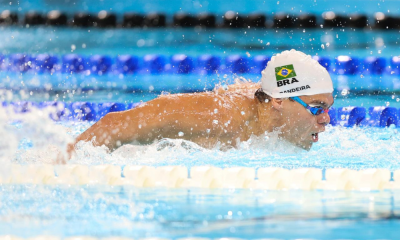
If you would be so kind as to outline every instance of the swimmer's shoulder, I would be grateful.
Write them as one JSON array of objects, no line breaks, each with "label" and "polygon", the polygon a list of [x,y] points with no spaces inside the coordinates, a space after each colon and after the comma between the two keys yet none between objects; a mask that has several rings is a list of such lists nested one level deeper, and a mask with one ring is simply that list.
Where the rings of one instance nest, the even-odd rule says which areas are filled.
[{"label": "swimmer's shoulder", "polygon": [[236,88],[229,90],[219,91],[210,91],[194,93],[163,94],[154,99],[144,103],[138,106],[139,108],[147,106],[161,108],[177,108],[191,106],[201,108],[201,107],[210,108],[214,108],[230,110],[235,110],[241,111],[245,108],[251,107],[254,101],[254,94],[256,90],[253,85],[247,87],[241,86],[241,88]]}]

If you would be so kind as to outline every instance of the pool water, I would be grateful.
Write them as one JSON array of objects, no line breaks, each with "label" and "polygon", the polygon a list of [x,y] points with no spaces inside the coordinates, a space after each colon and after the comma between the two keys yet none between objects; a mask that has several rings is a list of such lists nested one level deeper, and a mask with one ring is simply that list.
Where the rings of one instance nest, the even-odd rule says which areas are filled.
[{"label": "pool water", "polygon": [[[158,237],[175,238],[192,236],[213,238],[222,236],[250,239],[265,237],[284,239],[299,238],[332,239],[346,238],[355,239],[395,238],[397,233],[399,194],[397,190],[364,192],[352,191],[273,191],[238,189],[187,189],[145,188],[106,186],[56,186],[32,185],[2,185],[0,197],[0,234],[11,234],[23,237],[42,235],[51,235],[63,237],[85,235],[97,237],[122,236],[135,238],[148,237]],[[365,169],[372,168],[399,169],[400,137],[397,128],[352,128],[328,127],[326,132],[320,135],[320,140],[309,152],[297,149],[272,136],[250,139],[238,148],[223,152],[216,149],[203,149],[189,142],[183,146],[181,140],[167,140],[170,144],[160,142],[145,146],[127,145],[110,154],[104,148],[92,146],[88,143],[80,145],[76,156],[69,163],[92,165],[102,164],[163,166],[176,165],[189,167],[209,165],[223,168],[237,166],[257,168],[264,167],[282,167],[291,169],[300,167]],[[28,118],[20,117],[20,126],[8,131],[4,137],[10,145],[13,136],[21,130],[18,150],[13,152],[9,158],[2,161],[24,164],[50,163],[49,142],[55,145],[69,136],[75,136],[90,126],[92,122],[65,122],[53,123],[33,111]],[[25,131],[32,125],[40,127],[35,131]],[[51,131],[57,131],[58,136],[53,135]]]},{"label": "pool water", "polygon": [[76,187],[54,188],[35,186],[1,186],[1,201],[3,206],[0,210],[1,219],[0,233],[11,233],[24,237],[34,236],[38,234],[63,237],[74,236],[89,236],[98,237],[119,236],[135,238],[152,237],[178,238],[192,236],[214,238],[222,236],[249,239],[271,238],[278,239],[397,239],[399,192],[379,192],[375,193],[349,192],[313,192],[291,191],[284,192],[239,190],[199,190],[141,189],[114,187]]},{"label": "pool water", "polygon": [[[64,237],[85,235],[96,237],[121,236],[134,238],[153,237],[177,238],[184,237],[233,237],[249,239],[266,238],[289,239],[398,239],[400,194],[397,190],[373,191],[277,191],[238,189],[185,189],[145,188],[96,185],[72,186],[19,185],[1,184],[0,189],[0,235],[13,235],[26,238],[41,235]],[[71,53],[86,55],[103,54],[113,57],[123,54],[141,56],[154,53],[163,55],[184,54],[195,57],[207,53],[222,57],[238,54],[250,57],[261,54],[271,56],[281,51],[293,48],[314,56],[326,56],[333,59],[341,54],[363,58],[371,56],[388,58],[400,55],[398,31],[347,29],[281,30],[267,29],[263,30],[251,29],[232,30],[220,29],[90,29],[35,27],[1,27],[0,54],[35,54],[46,53],[60,56]],[[278,167],[293,169],[305,167],[322,169],[337,168],[363,169],[382,168],[392,171],[400,169],[400,129],[393,126],[386,128],[357,127],[349,128],[328,126],[326,132],[320,134],[318,142],[307,152],[278,139],[274,134],[252,138],[235,149],[224,151],[202,148],[193,143],[167,139],[146,146],[126,145],[110,154],[104,147],[94,147],[89,143],[80,143],[76,156],[67,163],[93,166],[98,164],[165,166],[176,165],[190,167],[207,165],[223,168],[238,166],[255,168]],[[102,76],[87,76],[76,74],[70,76],[13,72],[1,71],[0,76],[0,101],[14,101],[117,102],[130,103],[145,102],[155,98],[164,91],[172,93],[211,90],[219,83],[232,83],[238,76],[258,82],[261,75],[251,74],[173,75],[169,74],[124,76],[113,74]],[[224,12],[231,10],[244,14],[262,10],[271,21],[272,14],[283,11],[294,14],[310,12],[319,15],[323,12],[332,10],[341,13],[362,13],[371,18],[376,11],[399,15],[400,9],[397,1],[309,1],[250,1],[220,2],[175,0],[167,4],[163,1],[53,1],[4,1],[0,1],[0,10],[18,11],[21,15],[30,10],[46,11],[59,9],[71,14],[80,11],[97,12],[104,9],[116,12],[120,18],[123,12],[134,11],[145,13],[152,11],[164,11],[169,18],[178,11],[194,13],[209,11],[221,17]],[[0,107],[0,163],[4,166],[11,164],[34,164],[53,163],[59,151],[65,150],[65,146],[94,123],[85,121],[54,122],[48,118],[48,108],[21,114],[6,112]],[[335,107],[360,106],[387,106],[400,108],[399,78],[386,73],[382,75],[362,76],[340,76],[333,74]],[[369,83],[375,87],[365,89]]]},{"label": "pool water", "polygon": [[18,1],[13,0],[9,1],[0,1],[0,10],[7,9],[16,10],[23,13],[32,10],[50,11],[51,10],[61,10],[70,13],[74,13],[79,11],[98,12],[102,10],[109,10],[117,13],[132,12],[148,13],[149,12],[162,12],[168,14],[172,14],[181,11],[192,13],[209,12],[216,14],[220,14],[230,10],[242,13],[261,12],[268,14],[283,12],[292,13],[313,13],[320,14],[327,11],[337,11],[343,14],[354,13],[372,14],[376,12],[389,12],[397,15],[400,11],[397,1],[393,0],[371,1],[353,0],[350,2],[346,0],[338,0],[334,2],[309,0],[304,1],[282,0],[278,1],[270,0],[238,1],[234,3],[227,1],[210,2],[206,0],[193,1],[185,0],[172,0],[167,4],[162,0],[156,0],[149,2],[145,0],[140,0],[129,2],[119,0],[115,1],[109,0],[98,1],[94,0],[76,1],[72,2],[68,0],[61,1],[49,0]]},{"label": "pool water", "polygon": [[178,53],[197,56],[204,53],[224,56],[232,54],[253,55],[272,55],[288,49],[294,49],[307,52],[307,54],[314,55],[334,57],[341,55],[347,55],[360,57],[373,56],[389,57],[398,55],[397,50],[400,43],[397,31],[350,29],[310,29],[289,30],[283,29],[279,30],[271,29],[264,30],[250,29],[233,30],[227,29],[176,29],[172,28],[156,29],[108,29],[104,30],[93,28],[86,29],[39,27],[24,28],[18,27],[1,27],[4,38],[0,45],[2,54],[19,53],[43,53],[62,54],[73,53],[90,55],[97,54],[115,55],[122,54],[129,54],[141,56],[151,53],[170,55]]}]

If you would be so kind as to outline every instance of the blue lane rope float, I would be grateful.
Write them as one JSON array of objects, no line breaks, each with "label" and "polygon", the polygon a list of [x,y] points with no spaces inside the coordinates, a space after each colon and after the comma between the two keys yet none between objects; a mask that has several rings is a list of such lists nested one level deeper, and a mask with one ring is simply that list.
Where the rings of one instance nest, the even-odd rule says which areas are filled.
[{"label": "blue lane rope float", "polygon": [[[129,110],[141,104],[139,103],[120,103],[116,102],[112,103],[76,102],[69,103],[53,101],[55,102],[38,102],[23,101],[19,102],[3,102],[0,106],[9,107],[16,113],[23,113],[31,111],[33,108],[42,109],[48,107],[54,107],[55,111],[49,116],[56,121],[97,121],[110,112],[115,112]],[[329,111],[329,115],[331,120],[330,124],[334,126],[353,127],[357,126],[362,127],[387,127],[394,125],[400,128],[400,109],[389,107],[377,106],[379,107],[371,107],[367,109],[364,107],[342,107],[336,108],[332,107]]]},{"label": "blue lane rope float", "polygon": [[[11,54],[7,55],[0,55],[0,70],[22,73],[31,73],[48,74],[63,73],[67,74],[82,73],[87,75],[122,74],[126,75],[131,74],[195,74],[206,75],[218,73],[225,74],[233,73],[236,74],[260,74],[270,59],[270,56],[258,55],[250,57],[243,55],[230,55],[226,56],[210,55],[191,56],[183,54],[176,54],[171,56],[167,56],[156,54],[148,54],[143,56],[127,55],[112,56],[104,55],[96,55],[88,56],[77,54],[68,54],[61,56],[46,54],[39,54],[35,55],[27,54]],[[396,76],[400,76],[400,57],[395,56],[390,58],[378,57],[372,57],[360,58],[352,56],[339,56],[334,58],[330,58],[321,56],[312,57],[333,74],[351,76],[362,74],[365,76],[375,76],[385,74]]]},{"label": "blue lane rope float", "polygon": [[[7,10],[0,13],[0,25],[7,26],[22,24],[25,26],[58,26],[112,28],[123,27],[121,28],[156,27],[201,28],[211,28],[220,27],[228,29],[256,28],[295,29],[316,28],[321,26],[325,29],[341,28],[393,30],[400,29],[399,16],[390,16],[383,13],[379,12],[369,18],[365,15],[356,13],[345,15],[333,12],[324,12],[321,17],[311,14],[302,14],[298,15],[283,13],[278,13],[272,16],[268,16],[261,13],[252,13],[245,15],[232,11],[228,11],[223,14],[200,13],[195,14],[179,12],[170,17],[162,13],[153,13],[143,14],[132,12],[124,13],[119,22],[116,14],[108,11],[101,11],[97,13],[83,12],[78,12],[72,15],[56,10],[45,13],[33,10],[26,12],[22,18],[18,16],[18,13]],[[222,21],[218,20],[222,17]]]}]

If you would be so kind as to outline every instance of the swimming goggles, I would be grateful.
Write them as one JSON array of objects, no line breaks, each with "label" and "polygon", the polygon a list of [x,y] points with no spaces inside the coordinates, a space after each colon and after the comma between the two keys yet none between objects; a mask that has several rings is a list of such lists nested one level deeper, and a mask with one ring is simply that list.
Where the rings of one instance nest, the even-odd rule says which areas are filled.
[{"label": "swimming goggles", "polygon": [[307,104],[298,97],[291,97],[289,98],[299,103],[303,106],[313,115],[318,115],[325,112],[326,113],[330,112],[329,111],[329,109],[325,109],[321,107],[312,107]]}]

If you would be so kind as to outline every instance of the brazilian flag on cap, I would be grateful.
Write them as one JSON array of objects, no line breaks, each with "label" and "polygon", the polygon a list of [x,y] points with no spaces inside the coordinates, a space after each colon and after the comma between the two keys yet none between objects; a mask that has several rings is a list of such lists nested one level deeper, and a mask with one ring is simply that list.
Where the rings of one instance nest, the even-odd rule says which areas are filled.
[{"label": "brazilian flag on cap", "polygon": [[277,67],[275,68],[275,72],[276,80],[278,81],[289,78],[297,76],[296,75],[294,68],[292,64],[288,65],[282,66],[281,67]]}]

